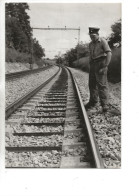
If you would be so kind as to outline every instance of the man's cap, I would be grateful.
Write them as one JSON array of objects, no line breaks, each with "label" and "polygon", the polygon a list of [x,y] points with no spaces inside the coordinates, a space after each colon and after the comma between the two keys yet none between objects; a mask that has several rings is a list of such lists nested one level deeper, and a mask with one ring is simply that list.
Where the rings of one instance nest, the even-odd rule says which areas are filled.
[{"label": "man's cap", "polygon": [[89,27],[89,34],[97,34],[100,29],[101,28],[95,27]]}]

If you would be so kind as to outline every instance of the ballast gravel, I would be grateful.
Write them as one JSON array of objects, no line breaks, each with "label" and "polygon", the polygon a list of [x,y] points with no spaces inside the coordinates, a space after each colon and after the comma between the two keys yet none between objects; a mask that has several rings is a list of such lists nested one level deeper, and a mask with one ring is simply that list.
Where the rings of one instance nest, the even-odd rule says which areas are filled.
[{"label": "ballast gravel", "polygon": [[64,141],[70,141],[70,139],[72,143],[72,139],[74,142],[76,139],[76,142],[81,142],[85,141],[85,137],[86,138],[84,134],[80,132],[75,133],[77,132],[73,133],[69,133],[64,135]]},{"label": "ballast gravel", "polygon": [[58,108],[60,107],[56,108],[58,107],[54,108],[55,107],[50,108],[36,107],[36,111],[45,111],[43,112],[47,111],[46,112],[55,110],[56,111],[65,111],[66,109],[66,107],[64,107]]},{"label": "ballast gravel", "polygon": [[48,168],[59,167],[61,157],[61,153],[60,152],[56,150],[52,150],[50,153],[50,151],[46,151],[42,152],[43,151],[29,152],[10,152],[6,151],[5,155],[6,161],[6,167],[35,167],[39,168],[48,167]]},{"label": "ballast gravel", "polygon": [[[104,114],[104,113],[101,112],[101,108],[98,104],[98,107],[91,109],[87,112],[89,117],[90,122],[99,148],[99,150],[103,160],[105,169],[106,168],[120,168],[121,166],[121,115],[112,114],[108,112]],[[88,103],[89,97],[88,78],[89,74],[80,70],[70,68],[78,84],[83,100],[84,104]],[[121,89],[121,84],[119,83],[115,84],[109,83],[109,102],[116,108],[120,110],[121,110],[121,93],[120,95]]]},{"label": "ballast gravel", "polygon": [[61,117],[59,118],[41,118],[43,117],[39,118],[32,118],[28,117],[30,118],[23,118],[25,119],[21,122],[24,123],[63,123],[65,120],[66,119]]},{"label": "ballast gravel", "polygon": [[6,132],[9,133],[9,132],[12,133],[47,133],[56,132],[60,133],[58,132],[62,132],[64,131],[64,127],[60,125],[61,126],[50,126],[46,125],[38,126],[30,125],[32,126],[26,125],[17,125],[17,126],[10,124],[12,125],[7,125],[6,128]]},{"label": "ballast gravel", "polygon": [[52,67],[44,71],[38,73],[34,73],[23,77],[17,78],[10,80],[6,81],[6,107],[17,100],[28,92],[48,79],[55,73],[58,71],[58,67],[56,66],[52,66]]},{"label": "ballast gravel", "polygon": [[73,156],[86,156],[87,152],[87,147],[85,146],[77,146],[79,147],[69,148],[66,149],[62,152],[62,156],[66,157]]},{"label": "ballast gravel", "polygon": [[6,148],[8,145],[8,147],[12,146],[10,147],[36,147],[40,146],[47,147],[45,146],[49,147],[53,147],[60,146],[62,145],[63,137],[59,135],[45,136],[29,136],[31,137],[25,136],[15,136],[11,134],[7,134],[5,139],[6,143]]},{"label": "ballast gravel", "polygon": [[47,113],[41,112],[32,111],[27,113],[29,114],[27,115],[28,117],[31,116],[44,116],[42,117],[47,116],[57,116],[58,117],[63,116],[66,114],[63,112],[51,112]]},{"label": "ballast gravel", "polygon": [[49,106],[53,106],[53,107],[58,106],[61,107],[59,106],[64,107],[62,106],[66,107],[66,104],[56,103],[52,104],[54,103],[46,103],[42,104],[38,103],[40,104],[35,105],[39,107],[44,106],[42,107]]}]

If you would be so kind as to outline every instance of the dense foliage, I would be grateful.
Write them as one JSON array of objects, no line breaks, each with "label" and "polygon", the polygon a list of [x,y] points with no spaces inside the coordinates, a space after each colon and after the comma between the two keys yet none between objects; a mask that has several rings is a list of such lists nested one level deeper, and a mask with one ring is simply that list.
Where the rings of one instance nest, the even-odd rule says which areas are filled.
[{"label": "dense foliage", "polygon": [[[6,6],[6,46],[7,50],[5,51],[9,51],[8,48],[14,49],[13,50],[13,54],[15,53],[14,50],[15,50],[20,53],[26,54],[31,54],[32,50],[33,52],[34,59],[39,59],[45,56],[44,51],[44,50],[36,39],[33,39],[32,34],[32,30],[30,24],[30,18],[27,12],[28,9],[29,11],[29,7],[27,3],[7,3]],[[7,58],[6,59],[8,62],[8,54],[6,53]],[[16,61],[17,61],[16,57],[15,60]],[[33,47],[33,51],[32,49]]]},{"label": "dense foliage", "polygon": [[109,81],[114,82],[112,83],[120,82],[121,80],[121,47],[117,47],[119,48],[113,48],[112,51],[112,58],[108,68],[108,77]]},{"label": "dense foliage", "polygon": [[121,47],[121,19],[116,22],[111,26],[112,32],[108,39],[109,39],[109,44],[112,49],[114,46],[119,47]]},{"label": "dense foliage", "polygon": [[76,61],[78,59],[88,56],[89,54],[88,44],[83,44],[83,42],[80,42],[76,47],[71,49],[72,50],[67,51],[67,52],[64,57],[65,57],[65,59],[68,63],[68,65],[72,67],[73,65],[74,67],[74,61]]}]

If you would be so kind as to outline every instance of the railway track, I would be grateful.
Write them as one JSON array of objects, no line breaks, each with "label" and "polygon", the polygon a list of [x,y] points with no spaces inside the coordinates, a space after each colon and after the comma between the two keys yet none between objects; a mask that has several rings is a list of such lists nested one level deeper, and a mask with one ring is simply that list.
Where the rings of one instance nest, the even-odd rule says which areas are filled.
[{"label": "railway track", "polygon": [[10,73],[6,74],[6,80],[9,80],[14,78],[21,77],[25,75],[29,75],[30,74],[35,73],[49,69],[51,66],[49,65],[46,67],[44,67],[36,69],[22,71],[18,72]]},{"label": "railway track", "polygon": [[[46,82],[42,86],[27,97],[26,96],[17,103],[13,104],[6,109],[6,168],[20,168],[24,167],[31,168],[96,168],[103,168],[103,163],[97,146],[95,140],[87,114],[83,104],[77,84],[71,73],[66,68],[60,68],[59,72],[52,77],[54,78]],[[13,106],[17,104],[17,106]]]}]

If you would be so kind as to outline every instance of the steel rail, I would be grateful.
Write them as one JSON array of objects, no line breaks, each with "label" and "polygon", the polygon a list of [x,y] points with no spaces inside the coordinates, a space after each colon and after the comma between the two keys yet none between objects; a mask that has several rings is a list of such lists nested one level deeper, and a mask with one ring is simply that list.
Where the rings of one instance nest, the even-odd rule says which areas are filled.
[{"label": "steel rail", "polygon": [[95,161],[96,168],[104,168],[104,165],[99,151],[98,146],[96,142],[95,138],[90,122],[86,111],[82,100],[78,86],[76,80],[72,74],[71,70],[70,70],[67,68],[69,71],[73,81],[73,83],[75,87],[79,100],[79,101],[81,108],[84,120],[87,130],[88,135],[91,148],[92,153],[94,157]]},{"label": "steel rail", "polygon": [[52,66],[48,65],[47,67],[39,68],[31,70],[27,70],[18,72],[10,73],[6,74],[6,80],[11,79],[17,77],[18,77],[29,74],[34,73],[40,71],[46,70],[50,68]]},{"label": "steel rail", "polygon": [[43,83],[36,88],[36,87],[32,90],[31,90],[20,98],[13,103],[6,107],[5,114],[5,119],[9,119],[8,118],[15,110],[21,106],[30,98],[35,94],[47,84],[58,74],[61,69],[60,70],[60,66],[59,69],[53,76]]}]

